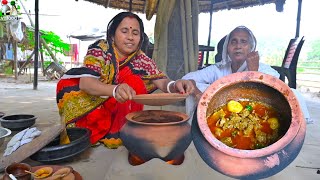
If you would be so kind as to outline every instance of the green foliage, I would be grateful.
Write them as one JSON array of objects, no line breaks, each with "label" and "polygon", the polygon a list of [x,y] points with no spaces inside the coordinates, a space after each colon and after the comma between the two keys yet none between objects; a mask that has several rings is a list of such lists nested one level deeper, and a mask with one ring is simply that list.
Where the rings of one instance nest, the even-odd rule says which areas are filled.
[{"label": "green foliage", "polygon": [[[65,42],[57,35],[53,32],[52,31],[48,31],[40,30],[40,37],[44,39],[44,40],[47,44],[52,52],[55,54],[60,54],[64,55],[64,52],[70,50],[70,48],[69,44]],[[34,32],[33,30],[27,29],[27,33],[28,41],[29,41],[28,45],[20,45],[21,50],[23,51],[27,49],[33,49],[35,45]],[[48,49],[42,48],[40,47],[39,51],[45,53],[45,55],[49,55],[49,52],[46,50]]]},{"label": "green foliage", "polygon": [[53,32],[52,31],[48,31],[40,30],[41,34],[41,36],[45,41],[53,52],[57,53],[64,54],[64,51],[66,51],[70,50],[70,48],[69,44],[65,43],[60,37]]},{"label": "green foliage", "polygon": [[311,42],[310,41],[311,46],[311,50],[307,53],[308,60],[319,60],[320,58],[320,39],[316,39],[318,40],[315,40]]},{"label": "green foliage", "polygon": [[281,66],[286,49],[289,42],[289,40],[286,40],[268,36],[264,36],[266,37],[262,37],[258,40],[257,49],[258,50],[261,57],[263,58],[262,61],[267,64],[272,65]]},{"label": "green foliage", "polygon": [[4,73],[7,75],[13,75],[13,71],[11,66],[6,66],[8,67],[5,67]]},{"label": "green foliage", "polygon": [[[214,58],[216,53],[214,52],[209,52],[208,65],[215,64],[215,58]],[[205,66],[206,62],[206,58],[207,54],[206,56],[207,52],[204,52],[203,59],[203,64],[201,65]]]},{"label": "green foliage", "polygon": [[52,61],[44,61],[44,65],[43,63],[45,69],[49,66]]},{"label": "green foliage", "polygon": [[264,59],[265,63],[272,65],[281,66],[283,60],[285,49],[286,48],[281,48],[283,49],[277,49],[269,50],[267,54],[267,52],[265,52],[265,56]]},{"label": "green foliage", "polygon": [[305,68],[297,68],[297,73],[301,73],[305,72]]},{"label": "green foliage", "polygon": [[[46,69],[52,62],[53,61],[44,61],[44,68]],[[61,61],[57,62],[61,65],[64,63]]]}]

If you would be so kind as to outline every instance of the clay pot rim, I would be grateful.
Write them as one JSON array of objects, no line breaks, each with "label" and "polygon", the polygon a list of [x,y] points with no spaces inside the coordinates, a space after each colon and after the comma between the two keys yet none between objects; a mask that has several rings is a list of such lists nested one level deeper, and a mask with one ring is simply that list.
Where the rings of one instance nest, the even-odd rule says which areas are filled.
[{"label": "clay pot rim", "polygon": [[[34,115],[30,114],[15,114],[11,115],[6,115],[0,118],[0,121],[3,122],[9,122],[12,123],[10,122],[14,123],[13,122],[17,123],[18,122],[22,122],[31,121],[36,119],[38,118]],[[9,119],[15,116],[26,116],[26,118],[18,119]]]},{"label": "clay pot rim", "polygon": [[5,113],[4,112],[0,112],[0,118],[4,117],[5,115]]},{"label": "clay pot rim", "polygon": [[4,127],[0,127],[1,131],[5,131],[5,134],[2,134],[0,137],[0,138],[4,138],[10,135],[12,132],[10,129]]},{"label": "clay pot rim", "polygon": [[[13,166],[17,169],[18,166],[25,167],[25,168],[21,168],[23,169],[27,168],[26,169],[26,170],[31,171],[32,168],[30,164],[19,162],[21,163],[13,162],[12,164],[8,165],[5,169],[4,174],[5,174],[9,175],[10,173],[9,174],[8,169],[12,167]],[[15,175],[16,178],[24,177],[28,175],[32,176],[30,174],[25,172],[25,173],[19,175]]]},{"label": "clay pot rim", "polygon": [[[282,149],[290,143],[298,133],[300,126],[304,121],[302,111],[296,111],[297,108],[300,109],[300,106],[298,102],[296,97],[288,85],[283,82],[279,79],[273,76],[258,72],[254,71],[249,71],[247,72],[241,72],[232,74],[224,77],[216,81],[207,88],[200,99],[198,105],[197,112],[198,122],[199,128],[202,134],[209,143],[213,147],[231,156],[242,158],[252,158],[261,157],[275,153]],[[211,98],[210,97],[221,89],[227,86],[233,85],[240,82],[255,82],[263,84],[275,89],[281,93],[282,93],[286,100],[291,102],[289,104],[291,108],[292,122],[284,136],[276,142],[264,148],[255,150],[244,150],[232,148],[226,145],[214,137],[211,132],[207,124],[206,113],[207,109],[206,105],[210,102]],[[232,83],[230,83],[230,79],[233,79]],[[269,84],[265,83],[269,81]]]},{"label": "clay pot rim", "polygon": [[36,121],[37,118],[38,117],[32,114],[11,114],[13,115],[8,115],[4,116],[1,118],[0,119],[1,126],[2,126],[9,129],[13,131],[20,131],[30,127],[34,125]]},{"label": "clay pot rim", "polygon": [[[126,119],[130,122],[137,124],[144,125],[162,126],[172,125],[179,124],[183,123],[184,122],[189,120],[189,116],[187,114],[180,112],[173,111],[159,110],[141,110],[143,111],[138,111],[132,112],[126,115]],[[182,120],[180,121],[164,123],[151,123],[141,122],[133,120],[133,117],[137,115],[142,112],[163,112],[174,115],[178,115],[178,116],[182,117]]]}]

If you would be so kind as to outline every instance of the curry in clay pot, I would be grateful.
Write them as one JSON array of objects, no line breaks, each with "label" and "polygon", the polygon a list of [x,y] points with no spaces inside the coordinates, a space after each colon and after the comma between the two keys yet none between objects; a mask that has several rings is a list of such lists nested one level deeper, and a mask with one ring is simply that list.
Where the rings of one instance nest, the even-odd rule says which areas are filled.
[{"label": "curry in clay pot", "polygon": [[297,98],[288,86],[283,82],[275,77],[258,72],[249,71],[247,72],[235,73],[224,77],[216,81],[207,88],[200,99],[195,115],[192,122],[192,129],[193,141],[198,152],[202,159],[213,169],[221,173],[230,177],[242,179],[259,179],[269,177],[281,171],[291,163],[296,158],[300,151],[304,141],[306,130],[306,124]]}]

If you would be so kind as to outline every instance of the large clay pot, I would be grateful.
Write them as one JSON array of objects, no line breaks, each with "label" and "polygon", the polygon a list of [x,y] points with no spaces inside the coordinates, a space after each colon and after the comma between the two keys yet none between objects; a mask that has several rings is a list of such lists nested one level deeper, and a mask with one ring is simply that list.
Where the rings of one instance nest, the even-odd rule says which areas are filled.
[{"label": "large clay pot", "polygon": [[[300,151],[304,141],[306,130],[306,124],[300,107],[297,98],[288,86],[280,80],[272,76],[256,72],[244,72],[233,74],[220,79],[208,87],[202,96],[198,105],[196,115],[193,120],[192,130],[193,140],[197,150],[204,161],[213,169],[221,173],[231,177],[245,179],[257,179],[269,177],[279,172],[289,165],[297,156]],[[213,110],[232,99],[237,100],[242,99],[246,99],[264,102],[271,105],[279,111],[283,117],[280,123],[282,129],[280,133],[284,136],[274,143],[264,148],[256,150],[242,150],[229,147],[214,137],[209,128],[207,122],[207,117],[211,114]]]},{"label": "large clay pot", "polygon": [[123,127],[120,132],[120,137],[122,140],[124,145],[128,150],[132,154],[138,157],[145,162],[150,160],[153,158],[158,158],[167,161],[175,159],[178,157],[183,156],[184,152],[188,147],[192,141],[191,132],[191,127],[188,122],[189,116],[183,113],[179,112],[168,111],[160,110],[147,110],[143,111],[139,111],[130,113],[126,116],[127,122]]}]

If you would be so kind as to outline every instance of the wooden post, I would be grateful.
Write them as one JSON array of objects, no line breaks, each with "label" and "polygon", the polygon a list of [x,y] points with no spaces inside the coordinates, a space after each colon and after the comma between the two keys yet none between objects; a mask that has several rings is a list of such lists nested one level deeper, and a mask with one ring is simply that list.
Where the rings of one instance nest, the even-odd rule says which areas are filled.
[{"label": "wooden post", "polygon": [[18,78],[18,67],[17,52],[17,43],[14,39],[13,41],[13,45],[12,43],[13,47],[13,51],[14,55],[13,53],[14,57],[13,55],[14,66],[15,76],[15,80],[19,79]]},{"label": "wooden post", "polygon": [[[209,28],[209,32],[207,46],[210,47],[211,36],[212,22],[213,5],[213,1],[211,1],[210,14],[210,19]],[[209,62],[209,51],[206,51],[206,57],[205,66],[208,66]]]},{"label": "wooden post", "polygon": [[38,80],[38,65],[39,47],[39,0],[35,0],[35,32],[34,34],[35,38],[35,47],[34,52],[35,50],[34,67],[34,76],[33,89],[36,90],[37,90]]},{"label": "wooden post", "polygon": [[[42,66],[42,70],[43,76],[45,76],[45,72],[43,71],[45,71],[44,64],[44,56],[42,50],[40,53],[41,62]],[[43,44],[41,42],[40,44],[40,48],[41,48]]]},{"label": "wooden post", "polygon": [[302,0],[298,0],[298,8],[297,17],[296,32],[295,38],[296,36],[296,38],[299,37],[300,29],[300,24],[301,14]]},{"label": "wooden post", "polygon": [[129,3],[129,12],[132,12],[132,0],[130,0]]}]

